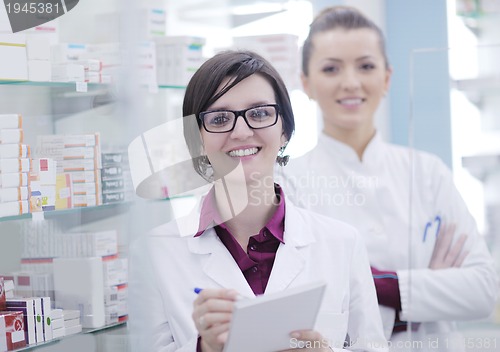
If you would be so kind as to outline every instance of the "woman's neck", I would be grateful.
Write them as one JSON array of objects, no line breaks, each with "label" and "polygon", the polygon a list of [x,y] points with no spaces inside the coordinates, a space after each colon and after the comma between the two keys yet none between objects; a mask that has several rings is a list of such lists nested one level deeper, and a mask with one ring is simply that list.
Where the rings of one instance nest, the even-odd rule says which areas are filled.
[{"label": "woman's neck", "polygon": [[278,201],[275,191],[273,182],[234,183],[226,181],[219,181],[215,183],[215,192],[216,202],[220,215],[232,234],[242,246],[245,250],[249,238],[259,232],[268,222],[272,217],[277,209]]},{"label": "woman's neck", "polygon": [[324,133],[333,138],[351,147],[356,153],[360,161],[362,161],[365,150],[371,140],[374,136],[376,132],[375,128],[371,126],[365,129],[341,130],[337,128],[325,128]]}]

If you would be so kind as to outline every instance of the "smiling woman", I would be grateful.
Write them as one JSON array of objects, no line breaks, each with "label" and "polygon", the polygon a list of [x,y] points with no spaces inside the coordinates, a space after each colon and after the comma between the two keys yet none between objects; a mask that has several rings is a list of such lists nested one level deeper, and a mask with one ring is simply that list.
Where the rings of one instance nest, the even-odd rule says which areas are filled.
[{"label": "smiling woman", "polygon": [[[131,331],[144,339],[143,350],[194,351],[222,351],[227,340],[235,300],[238,296],[251,297],[278,292],[314,282],[326,282],[326,288],[315,330],[290,331],[290,337],[284,337],[286,344],[294,338],[310,346],[318,346],[317,351],[329,351],[342,348],[348,335],[351,340],[353,351],[386,351],[375,293],[365,250],[359,235],[348,225],[295,207],[287,201],[281,188],[274,180],[273,172],[277,161],[283,163],[283,151],[294,130],[294,119],[288,94],[282,80],[274,68],[258,54],[246,51],[229,51],[217,55],[201,66],[188,85],[183,106],[185,139],[192,155],[194,166],[201,176],[212,181],[213,186],[200,205],[198,232],[181,238],[175,222],[160,226],[133,246],[130,262],[130,306],[145,300],[158,309],[153,312],[130,312]],[[204,287],[196,297],[193,287]],[[264,314],[260,319],[270,321]]]},{"label": "smiling woman", "polygon": [[[274,102],[274,93],[272,87],[264,77],[255,74],[243,79],[207,109],[211,111],[219,111],[214,113],[208,112],[200,113],[205,129],[201,129],[201,135],[207,157],[212,163],[215,178],[219,178],[225,176],[219,174],[220,170],[227,170],[228,167],[219,163],[234,164],[241,163],[244,171],[246,181],[254,180],[256,174],[261,179],[272,178],[277,155],[280,149],[286,146],[287,139],[283,132],[282,119],[278,119],[277,106]],[[235,113],[229,112],[232,117],[232,126],[224,122],[222,130],[227,133],[220,133],[221,127],[215,126],[213,120],[208,120],[206,116],[211,117],[216,114],[218,120],[222,115],[227,119],[228,112],[221,114],[221,108],[239,110],[241,119],[237,118]],[[256,114],[265,116],[261,119],[255,118]],[[207,129],[207,119],[209,123],[210,129]],[[223,81],[222,86],[228,83]],[[268,192],[272,194],[272,188]],[[253,178],[249,177],[253,174]]]}]

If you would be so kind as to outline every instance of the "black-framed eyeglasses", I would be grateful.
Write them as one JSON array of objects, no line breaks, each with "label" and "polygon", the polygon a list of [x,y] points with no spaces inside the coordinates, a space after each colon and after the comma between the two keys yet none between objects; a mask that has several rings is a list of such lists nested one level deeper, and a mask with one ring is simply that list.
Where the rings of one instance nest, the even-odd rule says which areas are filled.
[{"label": "black-framed eyeglasses", "polygon": [[223,133],[232,131],[236,124],[238,116],[242,116],[249,127],[253,129],[261,129],[273,126],[277,123],[279,112],[279,104],[266,104],[238,111],[228,110],[221,110],[205,111],[200,113],[199,117],[202,121],[204,129],[208,132],[213,133]]}]

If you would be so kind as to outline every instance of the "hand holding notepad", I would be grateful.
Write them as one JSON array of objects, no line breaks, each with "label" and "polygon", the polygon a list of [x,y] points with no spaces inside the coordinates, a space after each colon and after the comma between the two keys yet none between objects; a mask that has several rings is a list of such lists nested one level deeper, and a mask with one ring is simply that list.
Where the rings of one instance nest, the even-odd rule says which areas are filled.
[{"label": "hand holding notepad", "polygon": [[236,302],[233,312],[228,339],[225,344],[224,352],[269,352],[285,350],[293,347],[290,333],[294,331],[313,329],[321,305],[326,283],[313,283],[289,289],[284,291],[257,297],[253,299],[243,299]]}]

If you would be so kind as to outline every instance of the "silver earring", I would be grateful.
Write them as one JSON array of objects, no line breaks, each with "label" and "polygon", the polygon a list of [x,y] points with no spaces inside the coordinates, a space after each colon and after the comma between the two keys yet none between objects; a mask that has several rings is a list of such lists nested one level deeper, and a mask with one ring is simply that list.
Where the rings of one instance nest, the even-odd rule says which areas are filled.
[{"label": "silver earring", "polygon": [[199,157],[199,163],[200,169],[203,174],[207,174],[206,173],[209,167],[211,167],[211,164],[207,156],[205,155],[203,155]]},{"label": "silver earring", "polygon": [[283,155],[284,151],[285,151],[286,145],[281,147],[278,156],[276,157],[276,161],[281,167],[286,166],[289,160],[289,155]]}]

